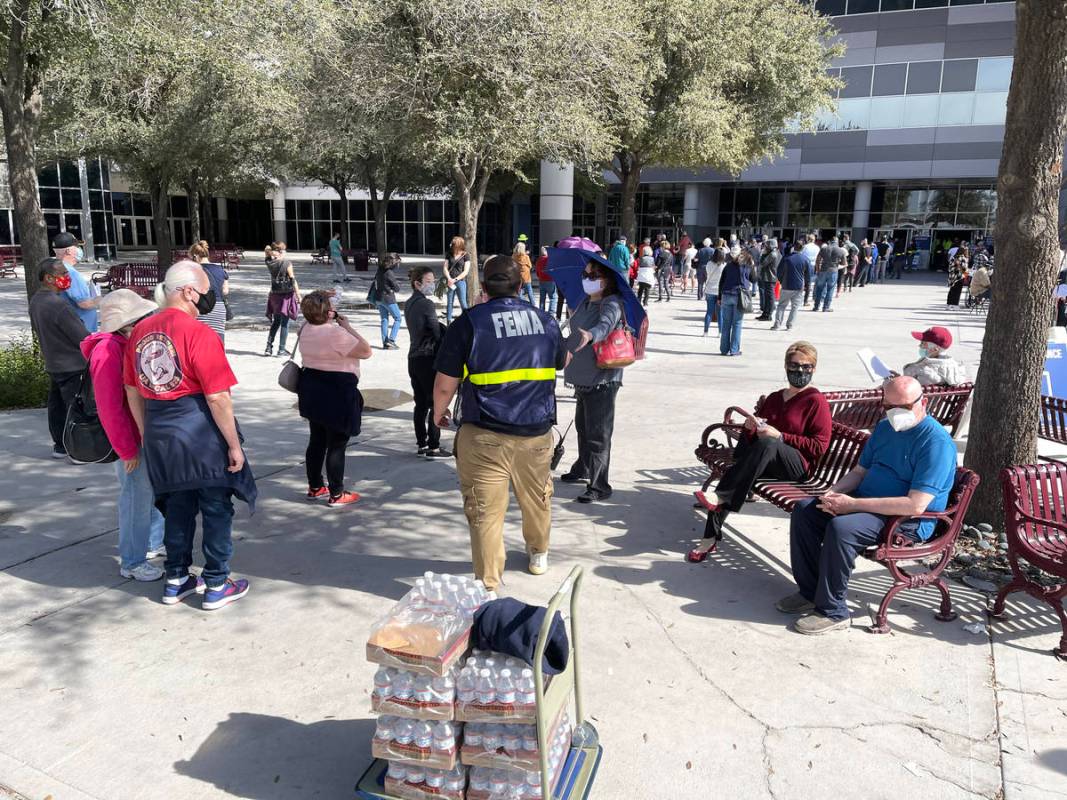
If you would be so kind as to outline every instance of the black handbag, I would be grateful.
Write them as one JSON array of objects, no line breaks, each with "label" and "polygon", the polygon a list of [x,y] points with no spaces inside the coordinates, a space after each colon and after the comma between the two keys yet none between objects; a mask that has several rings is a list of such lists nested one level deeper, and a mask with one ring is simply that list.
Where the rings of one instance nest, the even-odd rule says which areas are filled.
[{"label": "black handbag", "polygon": [[68,456],[76,463],[108,463],[117,460],[118,456],[114,451],[101,423],[97,411],[89,367],[87,365],[81,376],[79,389],[69,405],[62,435],[63,445]]},{"label": "black handbag", "polygon": [[753,313],[753,298],[752,293],[745,289],[742,284],[739,288],[738,303],[741,313]]}]

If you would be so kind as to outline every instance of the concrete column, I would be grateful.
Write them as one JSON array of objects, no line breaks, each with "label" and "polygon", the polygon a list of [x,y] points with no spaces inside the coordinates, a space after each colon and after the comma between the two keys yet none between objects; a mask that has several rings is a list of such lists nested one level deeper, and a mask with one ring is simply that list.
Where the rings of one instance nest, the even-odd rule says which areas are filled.
[{"label": "concrete column", "polygon": [[699,236],[690,232],[694,241],[701,241],[706,237],[715,238],[718,225],[719,193],[719,185],[711,184],[701,184],[699,188],[698,207],[696,221],[696,225]]},{"label": "concrete column", "polygon": [[858,244],[861,239],[866,237],[869,224],[872,189],[872,181],[859,181],[856,185],[855,198],[852,222],[852,239]]},{"label": "concrete column", "polygon": [[[215,203],[215,219],[218,233],[219,241],[226,242],[232,242],[229,233],[228,206],[226,197],[215,197],[213,202]],[[283,215],[284,213],[284,202],[283,204]]]},{"label": "concrete column", "polygon": [[691,239],[695,239],[697,231],[700,200],[700,184],[692,183],[687,183],[684,187],[683,218],[682,225],[689,235]]},{"label": "concrete column", "polygon": [[286,237],[286,226],[285,189],[280,185],[267,193],[267,198],[271,200],[271,209],[274,237],[275,241],[285,241]]},{"label": "concrete column", "polygon": [[[776,222],[776,227],[783,229],[787,226],[788,216],[788,189],[779,195],[777,212],[778,216]],[[869,199],[869,190],[868,197]],[[869,200],[868,205],[869,208]]]},{"label": "concrete column", "polygon": [[82,204],[81,217],[83,248],[85,260],[90,261],[96,261],[89,197],[86,162],[85,158],[78,158],[78,165],[80,192]]},{"label": "concrete column", "polygon": [[573,228],[573,192],[574,170],[573,164],[560,165],[547,161],[542,161],[540,167],[540,244],[550,247],[553,242],[571,236]]}]

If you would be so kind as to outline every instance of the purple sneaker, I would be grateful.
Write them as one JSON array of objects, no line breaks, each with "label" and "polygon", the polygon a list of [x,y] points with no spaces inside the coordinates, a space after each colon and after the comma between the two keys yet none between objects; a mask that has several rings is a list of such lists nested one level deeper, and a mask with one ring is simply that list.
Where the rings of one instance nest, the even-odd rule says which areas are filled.
[{"label": "purple sneaker", "polygon": [[235,581],[227,579],[226,583],[217,588],[208,588],[205,593],[202,605],[203,610],[215,610],[231,603],[241,598],[248,592],[250,585],[248,581],[244,579]]},{"label": "purple sneaker", "polygon": [[165,585],[162,601],[163,604],[176,604],[189,595],[194,593],[203,594],[206,587],[204,581],[198,576],[189,575],[182,584],[173,584],[168,581]]}]

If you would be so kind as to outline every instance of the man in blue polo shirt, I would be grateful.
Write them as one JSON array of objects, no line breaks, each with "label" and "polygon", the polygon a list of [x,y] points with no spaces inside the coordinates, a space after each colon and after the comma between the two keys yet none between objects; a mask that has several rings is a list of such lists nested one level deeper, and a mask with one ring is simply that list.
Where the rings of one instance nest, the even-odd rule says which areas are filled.
[{"label": "man in blue polo shirt", "polygon": [[62,260],[71,279],[70,287],[63,293],[90,334],[96,332],[98,325],[98,307],[101,298],[95,285],[86,280],[80,273],[75,265],[83,258],[82,249],[73,235],[64,231],[56,235],[51,243],[56,257]]},{"label": "man in blue polo shirt", "polygon": [[[957,463],[956,446],[943,426],[926,414],[926,401],[919,383],[913,378],[899,377],[886,382],[883,389],[883,406],[887,418],[879,422],[861,453],[858,466],[841,478],[824,496],[800,502],[792,512],[790,527],[791,563],[799,591],[777,602],[776,607],[784,613],[805,614],[794,624],[798,633],[813,635],[851,626],[847,600],[848,582],[858,553],[879,541],[886,519],[944,510],[953,485]],[[934,520],[903,525],[900,531],[924,542],[934,534]]]}]

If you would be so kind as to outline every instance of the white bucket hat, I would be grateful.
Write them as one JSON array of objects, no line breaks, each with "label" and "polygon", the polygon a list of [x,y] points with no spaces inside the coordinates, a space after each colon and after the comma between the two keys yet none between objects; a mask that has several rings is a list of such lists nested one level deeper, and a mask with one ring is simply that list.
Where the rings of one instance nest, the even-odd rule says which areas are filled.
[{"label": "white bucket hat", "polygon": [[158,310],[157,304],[141,297],[133,291],[128,289],[117,289],[104,296],[99,304],[100,328],[101,332],[109,333],[116,332],[153,312]]}]

